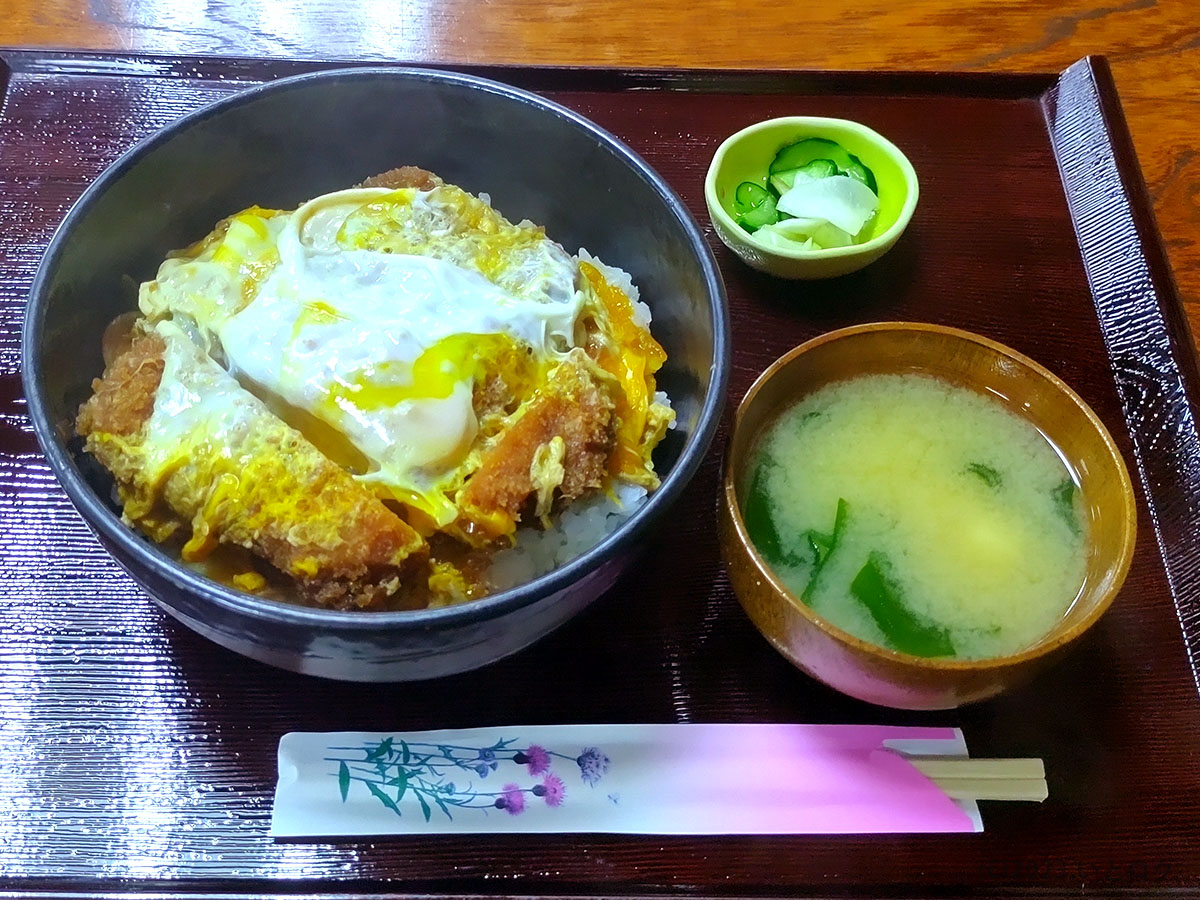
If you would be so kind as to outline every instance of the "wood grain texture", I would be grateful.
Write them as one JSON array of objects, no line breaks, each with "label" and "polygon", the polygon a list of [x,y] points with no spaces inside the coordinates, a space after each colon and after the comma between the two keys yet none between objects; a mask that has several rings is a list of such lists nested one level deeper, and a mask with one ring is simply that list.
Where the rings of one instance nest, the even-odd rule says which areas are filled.
[{"label": "wood grain texture", "polygon": [[683,2],[632,0],[371,0],[208,0],[6,0],[0,20],[0,45],[102,49],[153,53],[396,60],[418,62],[772,68],[1058,71],[1087,54],[1108,56],[1193,332],[1200,333],[1200,19],[1194,0],[954,0],[865,0],[851,4],[790,3],[783,0],[690,0]]}]

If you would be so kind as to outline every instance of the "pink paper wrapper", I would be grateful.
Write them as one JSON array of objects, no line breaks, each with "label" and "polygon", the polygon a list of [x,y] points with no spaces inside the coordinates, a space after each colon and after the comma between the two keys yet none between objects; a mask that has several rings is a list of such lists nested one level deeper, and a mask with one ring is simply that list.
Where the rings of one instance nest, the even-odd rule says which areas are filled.
[{"label": "pink paper wrapper", "polygon": [[291,733],[282,737],[271,833],[278,838],[486,832],[544,833],[721,834],[955,833],[983,830],[975,804],[953,801],[905,759],[903,752],[965,758],[967,749],[958,729],[869,726],[754,724],[674,724],[670,725],[560,725],[396,733]]}]

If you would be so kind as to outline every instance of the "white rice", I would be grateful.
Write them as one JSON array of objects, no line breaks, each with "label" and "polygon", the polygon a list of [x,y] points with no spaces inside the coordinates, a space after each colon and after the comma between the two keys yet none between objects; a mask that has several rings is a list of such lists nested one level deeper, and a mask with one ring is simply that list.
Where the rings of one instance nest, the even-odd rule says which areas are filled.
[{"label": "white rice", "polygon": [[633,282],[631,276],[623,270],[606,264],[581,247],[576,258],[578,262],[586,262],[595,267],[609,283],[626,293],[632,302],[634,310],[634,322],[643,327],[648,327],[652,320],[650,307],[639,299],[640,295],[637,287]]},{"label": "white rice", "polygon": [[[498,552],[493,558],[488,578],[496,590],[505,590],[520,585],[563,566],[599,543],[638,511],[648,498],[646,488],[628,483],[614,482],[611,493],[600,493],[574,501],[554,517],[553,528],[544,531],[534,527],[520,528],[516,536],[516,547]],[[639,292],[630,275],[622,269],[608,265],[581,247],[575,260],[591,264],[613,285],[626,293],[632,302],[635,322],[647,328],[653,320],[649,306],[639,299]],[[653,401],[670,408],[670,400],[665,392],[656,391]]]},{"label": "white rice", "polygon": [[[579,262],[587,262],[599,270],[606,280],[623,291],[631,300],[634,312],[634,321],[641,326],[648,328],[652,321],[652,315],[649,305],[639,300],[640,294],[629,273],[617,267],[610,266],[581,247],[575,259]],[[673,408],[670,399],[664,391],[656,391],[653,401],[670,409]],[[668,426],[669,431],[677,427],[678,418],[672,420]]]},{"label": "white rice", "polygon": [[488,578],[497,590],[504,590],[527,582],[538,576],[559,568],[597,544],[633,515],[646,502],[647,493],[644,488],[626,483],[615,483],[613,487],[614,496],[599,494],[573,502],[557,515],[554,528],[544,531],[533,528],[521,528],[517,534],[517,546],[495,554]]}]

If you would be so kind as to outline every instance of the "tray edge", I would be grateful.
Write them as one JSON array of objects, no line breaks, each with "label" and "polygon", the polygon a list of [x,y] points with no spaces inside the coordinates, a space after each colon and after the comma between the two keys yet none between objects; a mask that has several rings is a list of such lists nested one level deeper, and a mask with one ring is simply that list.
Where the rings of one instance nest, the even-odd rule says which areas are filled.
[{"label": "tray edge", "polygon": [[189,54],[145,54],[51,48],[0,46],[0,64],[6,63],[14,72],[174,77],[209,78],[208,71],[233,69],[258,82],[307,71],[342,67],[389,66],[452,70],[500,80],[513,76],[525,87],[537,90],[670,90],[700,92],[732,92],[779,93],[811,91],[811,82],[834,83],[847,93],[867,93],[893,82],[902,90],[920,94],[948,93],[947,85],[995,99],[1037,99],[1061,77],[1059,72],[1004,72],[969,70],[780,69],[582,66],[502,63],[447,63],[380,58],[282,58]]},{"label": "tray edge", "polygon": [[[1182,306],[1108,62],[1104,57],[1088,56],[1067,68],[1041,101],[1098,318],[1168,582],[1194,683],[1200,689],[1200,484],[1188,474],[1200,472],[1200,434],[1196,412],[1200,407],[1200,359]],[[1138,375],[1150,368],[1168,390],[1154,397],[1145,389],[1155,381]],[[1133,316],[1144,328],[1121,327],[1116,318]],[[1137,249],[1122,259],[1114,250],[1123,246]],[[1170,422],[1166,429],[1150,421],[1150,416]],[[1064,93],[1075,106],[1062,108]],[[1116,185],[1120,190],[1103,190],[1105,185]]]}]

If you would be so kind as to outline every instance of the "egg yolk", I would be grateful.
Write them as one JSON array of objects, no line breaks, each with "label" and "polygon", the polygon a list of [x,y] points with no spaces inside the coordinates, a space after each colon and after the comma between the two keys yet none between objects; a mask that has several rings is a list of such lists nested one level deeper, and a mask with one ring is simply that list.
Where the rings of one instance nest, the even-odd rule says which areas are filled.
[{"label": "egg yolk", "polygon": [[500,334],[454,334],[440,340],[422,352],[410,366],[398,361],[383,363],[370,369],[361,370],[345,381],[335,382],[328,387],[327,401],[343,409],[350,407],[365,413],[393,407],[412,399],[443,399],[449,397],[456,386],[466,381],[477,383],[493,372],[506,371],[520,383],[530,378],[527,364],[531,355],[519,350],[510,335]]},{"label": "egg yolk", "polygon": [[654,375],[667,359],[665,351],[646,329],[635,321],[633,303],[623,291],[609,283],[595,267],[586,262],[580,262],[580,268],[602,305],[613,341],[600,342],[596,360],[603,369],[618,378],[623,389],[616,401],[616,411],[621,421],[617,436],[617,447],[610,460],[610,474],[632,476],[644,471],[649,462],[643,444],[648,408],[655,390]]}]

